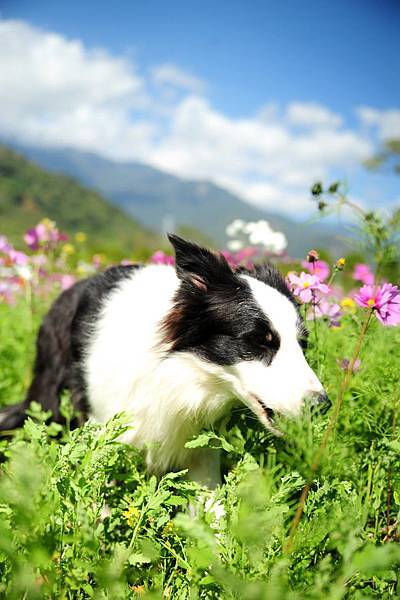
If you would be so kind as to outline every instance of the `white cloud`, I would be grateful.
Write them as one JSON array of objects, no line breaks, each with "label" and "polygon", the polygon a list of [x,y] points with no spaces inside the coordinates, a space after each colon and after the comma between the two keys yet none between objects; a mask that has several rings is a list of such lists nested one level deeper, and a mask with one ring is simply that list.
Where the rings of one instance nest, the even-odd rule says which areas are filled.
[{"label": "white cloud", "polygon": [[158,85],[171,87],[197,93],[202,93],[205,89],[205,82],[184,70],[171,63],[164,63],[153,68],[151,74],[153,81]]},{"label": "white cloud", "polygon": [[361,106],[356,111],[359,118],[366,127],[376,127],[380,138],[385,139],[400,137],[400,110],[398,109],[379,110],[368,106]]},{"label": "white cloud", "polygon": [[[156,66],[148,77],[142,75],[130,59],[111,55],[108,51],[87,49],[79,40],[69,40],[61,35],[40,30],[26,23],[14,21],[0,21],[0,133],[28,143],[72,147],[96,152],[117,160],[140,160],[187,178],[213,180],[259,205],[281,211],[293,212],[306,211],[310,205],[308,189],[316,179],[328,180],[333,169],[338,170],[345,176],[373,151],[373,147],[367,135],[355,129],[345,129],[341,116],[318,104],[291,103],[280,112],[280,107],[271,103],[253,114],[242,118],[232,118],[215,109],[204,96],[205,86],[201,80],[169,63]],[[382,118],[370,113],[369,122]],[[165,89],[178,90],[166,97]],[[363,122],[369,119],[364,113]]]},{"label": "white cloud", "polygon": [[143,109],[149,102],[143,80],[137,73],[133,65],[124,58],[114,57],[102,50],[87,50],[79,40],[68,40],[60,35],[42,31],[23,22],[13,21],[0,21],[0,130],[2,134],[9,135],[21,140],[40,144],[73,145],[82,148],[102,150],[107,143],[114,144],[118,135],[123,146],[138,140],[139,147],[148,137],[154,126],[144,123],[130,123],[129,111]]},{"label": "white cloud", "polygon": [[189,173],[192,177],[209,178],[240,194],[249,201],[276,209],[282,208],[292,210],[295,205],[302,209],[309,205],[308,189],[316,179],[327,178],[332,167],[348,170],[357,166],[371,151],[371,144],[360,135],[353,131],[342,129],[335,130],[317,129],[299,134],[290,130],[285,123],[256,118],[240,119],[231,119],[214,110],[205,99],[192,96],[182,101],[175,109],[169,132],[158,145],[153,154],[153,163],[182,177]]},{"label": "white cloud", "polygon": [[288,105],[286,113],[286,117],[289,124],[296,126],[301,126],[313,128],[314,127],[320,128],[321,127],[333,128],[335,129],[343,124],[343,120],[341,116],[316,103],[307,103],[293,102]]}]

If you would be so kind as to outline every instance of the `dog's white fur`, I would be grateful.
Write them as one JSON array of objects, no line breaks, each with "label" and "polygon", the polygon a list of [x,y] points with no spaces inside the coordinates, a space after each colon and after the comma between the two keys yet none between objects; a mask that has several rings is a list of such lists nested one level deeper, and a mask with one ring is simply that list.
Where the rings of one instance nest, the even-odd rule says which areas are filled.
[{"label": "dog's white fur", "polygon": [[184,447],[186,442],[204,427],[212,425],[227,412],[234,403],[240,400],[249,406],[269,428],[270,424],[256,397],[270,408],[284,413],[297,414],[307,393],[323,391],[321,384],[306,362],[297,340],[297,313],[290,301],[278,291],[249,276],[243,276],[249,284],[256,302],[268,316],[281,337],[281,346],[271,365],[267,366],[260,361],[244,361],[232,366],[220,366],[204,360],[193,354],[182,352],[167,354],[168,347],[162,343],[161,323],[172,307],[174,295],[180,283],[173,266],[151,265],[135,272],[112,292],[105,302],[100,318],[93,326],[84,364],[92,420],[104,422],[117,413],[124,412],[132,418],[132,428],[125,434],[124,441],[146,449],[148,467],[155,472],[162,472],[172,467],[189,468],[193,478],[213,488],[219,479],[218,459],[215,452],[189,450]]}]

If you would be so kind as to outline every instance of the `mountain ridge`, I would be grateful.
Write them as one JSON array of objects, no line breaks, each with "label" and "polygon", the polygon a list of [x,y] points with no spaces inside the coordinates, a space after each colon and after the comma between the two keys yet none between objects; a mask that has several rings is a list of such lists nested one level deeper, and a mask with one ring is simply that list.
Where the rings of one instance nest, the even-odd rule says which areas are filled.
[{"label": "mountain ridge", "polygon": [[84,184],[97,190],[108,199],[148,227],[161,232],[174,229],[179,226],[188,226],[201,230],[221,247],[225,246],[226,239],[225,228],[234,218],[240,218],[246,221],[265,219],[269,221],[274,229],[283,231],[288,239],[290,255],[301,257],[312,247],[328,248],[332,253],[338,253],[340,246],[337,237],[337,230],[323,224],[306,224],[298,222],[278,213],[269,212],[248,203],[220,186],[208,181],[195,181],[185,180],[145,164],[128,161],[120,162],[111,160],[94,153],[68,148],[45,148],[34,146],[17,146],[18,150],[45,168],[74,177]]}]

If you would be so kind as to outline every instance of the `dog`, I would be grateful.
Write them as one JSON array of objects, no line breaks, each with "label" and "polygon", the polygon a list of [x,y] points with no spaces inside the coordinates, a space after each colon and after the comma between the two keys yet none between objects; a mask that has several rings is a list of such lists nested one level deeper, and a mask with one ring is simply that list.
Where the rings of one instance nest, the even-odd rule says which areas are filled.
[{"label": "dog", "polygon": [[302,346],[306,338],[306,330],[295,300],[278,270],[270,264],[233,270],[222,255],[171,234],[169,239],[175,251],[176,266],[148,265],[116,266],[75,284],[56,299],[39,330],[33,380],[24,402],[0,411],[0,431],[11,430],[23,424],[31,401],[39,402],[45,411],[51,410],[54,421],[63,422],[59,407],[61,391],[69,390],[73,404],[84,418],[103,423],[121,411],[128,415],[132,425],[123,436],[123,440],[145,450],[148,469],[159,475],[171,469],[189,469],[189,476],[204,486],[214,488],[220,483],[219,460],[217,451],[188,449],[184,445],[204,427],[212,426],[238,402],[245,404],[266,428],[274,430],[274,413],[298,416],[307,397],[315,404],[327,403],[328,399],[321,383],[306,361]]}]

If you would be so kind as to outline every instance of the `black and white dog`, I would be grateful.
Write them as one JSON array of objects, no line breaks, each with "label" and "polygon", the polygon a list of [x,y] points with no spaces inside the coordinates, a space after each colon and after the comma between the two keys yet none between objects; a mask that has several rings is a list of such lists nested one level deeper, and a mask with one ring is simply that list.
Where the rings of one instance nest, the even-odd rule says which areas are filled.
[{"label": "black and white dog", "polygon": [[215,487],[220,477],[216,453],[185,449],[185,443],[203,428],[214,424],[239,400],[250,408],[265,427],[274,429],[273,412],[297,416],[307,396],[320,403],[327,400],[322,385],[305,360],[302,349],[305,330],[294,300],[280,273],[270,263],[251,270],[240,269],[234,272],[223,257],[176,236],[169,235],[176,254],[176,267],[160,265],[112,267],[103,273],[81,281],[60,295],[45,318],[38,335],[34,378],[25,401],[0,412],[0,430],[10,430],[23,424],[26,409],[32,401],[39,402],[45,410],[51,410],[55,420],[60,422],[59,399],[63,389],[70,390],[73,403],[85,417],[102,423],[121,411],[132,418],[132,426],[123,440],[145,450],[150,471],[158,473],[175,468],[188,468],[191,476],[202,484]]}]

